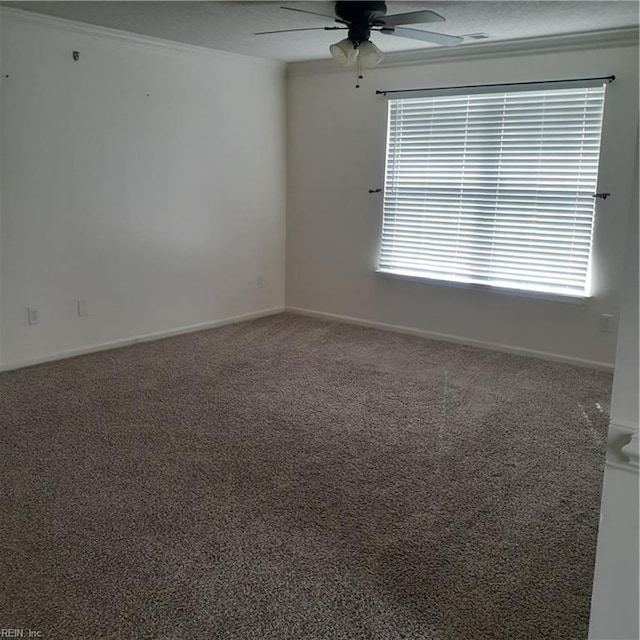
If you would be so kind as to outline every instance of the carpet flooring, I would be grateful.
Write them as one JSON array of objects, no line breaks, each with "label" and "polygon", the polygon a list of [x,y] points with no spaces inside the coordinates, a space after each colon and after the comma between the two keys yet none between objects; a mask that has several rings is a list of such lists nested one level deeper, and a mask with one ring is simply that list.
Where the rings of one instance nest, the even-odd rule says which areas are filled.
[{"label": "carpet flooring", "polygon": [[0,627],[39,630],[43,639],[424,640],[583,640],[587,632],[611,376],[603,372],[347,325],[283,314],[234,325],[0,374],[2,490],[0,508]]}]

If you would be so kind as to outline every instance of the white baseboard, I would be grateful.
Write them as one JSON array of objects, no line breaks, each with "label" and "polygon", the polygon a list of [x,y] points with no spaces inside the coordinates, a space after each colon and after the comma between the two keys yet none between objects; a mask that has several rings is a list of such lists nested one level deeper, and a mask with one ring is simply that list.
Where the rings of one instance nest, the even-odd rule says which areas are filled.
[{"label": "white baseboard", "polygon": [[614,368],[612,364],[516,347],[466,338],[408,327],[296,307],[275,307],[255,312],[158,332],[73,349],[18,361],[0,364],[0,371],[6,371],[48,362],[130,345],[203,330],[276,314],[286,312],[400,333],[509,353],[560,362],[612,372]]},{"label": "white baseboard", "polygon": [[617,418],[612,418],[610,422],[610,426],[618,428],[622,430],[632,433],[640,431],[640,427],[637,422],[629,420]]},{"label": "white baseboard", "polygon": [[385,323],[302,308],[286,306],[285,311],[297,314],[372,328],[459,344],[546,360],[564,363],[611,372],[615,369],[613,364],[540,351],[501,344],[488,342],[398,325]]},{"label": "white baseboard", "polygon": [[6,371],[48,362],[131,345],[142,342],[151,341],[213,328],[276,314],[284,312],[284,307],[275,307],[237,316],[228,317],[218,320],[191,325],[133,337],[66,350],[24,360],[0,364],[0,371]]}]

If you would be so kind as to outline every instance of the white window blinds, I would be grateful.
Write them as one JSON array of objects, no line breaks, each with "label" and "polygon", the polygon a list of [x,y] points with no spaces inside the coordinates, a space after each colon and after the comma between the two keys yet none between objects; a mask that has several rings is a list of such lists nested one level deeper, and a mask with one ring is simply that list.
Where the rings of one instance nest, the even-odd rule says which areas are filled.
[{"label": "white window blinds", "polygon": [[600,141],[605,86],[599,86],[411,98],[390,100],[382,236],[378,270],[397,274],[575,296],[589,296],[589,272]]}]

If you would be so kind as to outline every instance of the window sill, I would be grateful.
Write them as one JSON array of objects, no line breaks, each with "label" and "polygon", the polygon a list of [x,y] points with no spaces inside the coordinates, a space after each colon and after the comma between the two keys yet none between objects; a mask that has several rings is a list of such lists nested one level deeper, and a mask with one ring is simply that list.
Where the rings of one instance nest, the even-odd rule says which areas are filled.
[{"label": "window sill", "polygon": [[505,295],[530,298],[534,299],[572,304],[583,304],[590,300],[592,296],[583,296],[545,292],[522,290],[475,283],[470,283],[438,279],[392,271],[378,269],[374,272],[380,277],[446,287],[469,289],[501,294]]}]

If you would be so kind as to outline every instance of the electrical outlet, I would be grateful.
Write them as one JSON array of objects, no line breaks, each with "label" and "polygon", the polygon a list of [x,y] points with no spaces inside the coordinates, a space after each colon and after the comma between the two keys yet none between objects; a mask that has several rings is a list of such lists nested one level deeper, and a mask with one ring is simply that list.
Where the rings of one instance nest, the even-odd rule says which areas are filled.
[{"label": "electrical outlet", "polygon": [[77,303],[77,313],[78,317],[86,317],[90,314],[88,314],[87,301],[83,300],[78,300]]},{"label": "electrical outlet", "polygon": [[28,324],[31,325],[35,325],[39,324],[39,312],[37,308],[33,307],[30,307],[27,309],[28,313]]},{"label": "electrical outlet", "polygon": [[614,315],[610,314],[601,314],[599,321],[600,332],[605,333],[612,333],[614,329],[614,319],[615,321]]},{"label": "electrical outlet", "polygon": [[264,278],[262,275],[258,275],[257,278],[257,288],[264,288],[265,285]]}]

